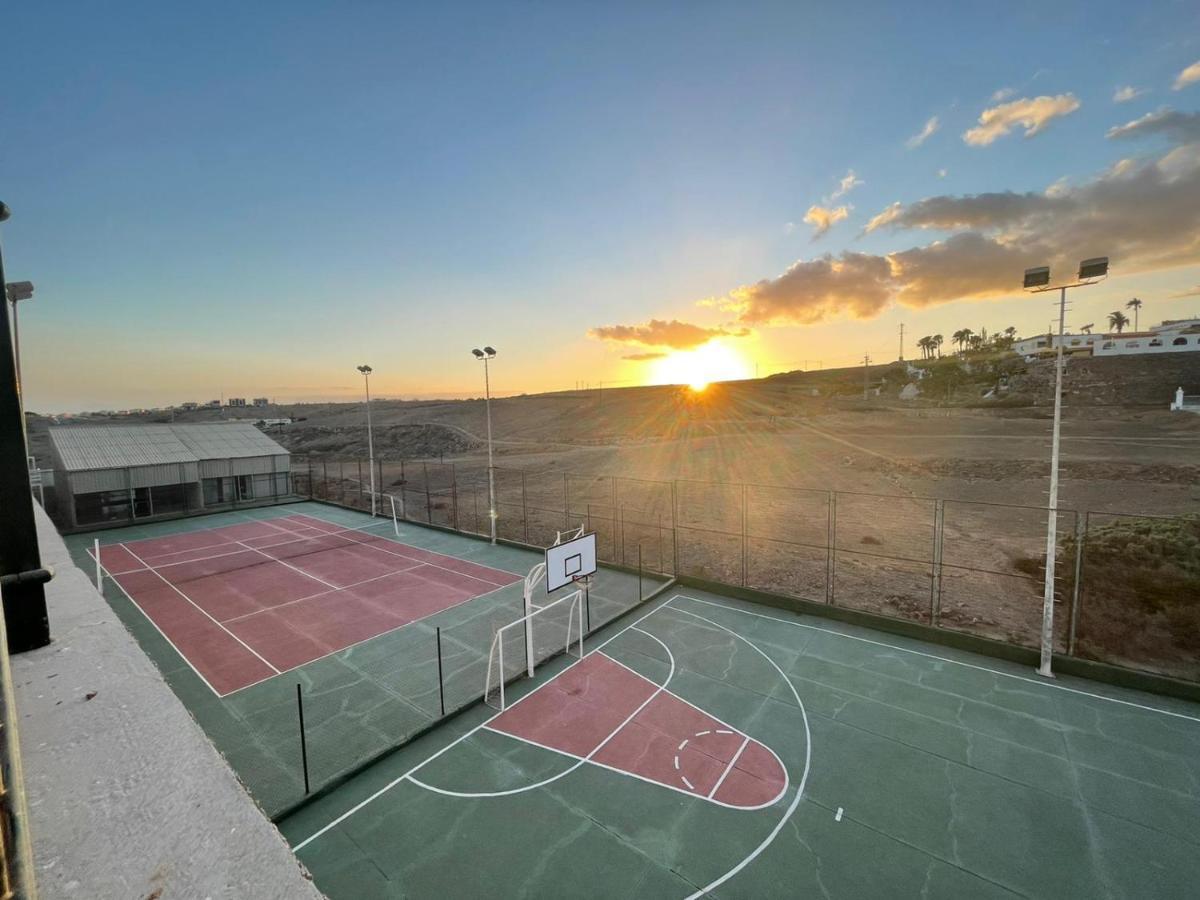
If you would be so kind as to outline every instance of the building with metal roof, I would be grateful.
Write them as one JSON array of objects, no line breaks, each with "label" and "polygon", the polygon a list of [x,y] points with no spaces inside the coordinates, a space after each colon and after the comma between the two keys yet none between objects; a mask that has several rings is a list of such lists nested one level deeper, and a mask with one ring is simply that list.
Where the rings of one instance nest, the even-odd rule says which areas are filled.
[{"label": "building with metal roof", "polygon": [[164,518],[276,501],[291,496],[290,453],[249,423],[207,423],[203,424],[98,425],[52,426],[49,430],[55,479],[57,519],[64,529]]}]

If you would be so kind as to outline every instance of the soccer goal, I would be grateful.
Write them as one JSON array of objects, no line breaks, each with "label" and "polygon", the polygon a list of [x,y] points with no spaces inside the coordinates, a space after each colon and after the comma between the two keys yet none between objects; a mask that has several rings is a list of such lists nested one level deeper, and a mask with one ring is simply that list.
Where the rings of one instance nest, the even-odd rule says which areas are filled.
[{"label": "soccer goal", "polygon": [[[532,676],[537,661],[534,654],[540,654],[543,660],[560,652],[583,658],[583,591],[577,590],[540,607],[496,630],[490,647],[484,695],[486,704],[502,711],[506,708],[505,682],[525,670]],[[536,649],[526,639],[532,632],[536,619],[538,639]]]}]

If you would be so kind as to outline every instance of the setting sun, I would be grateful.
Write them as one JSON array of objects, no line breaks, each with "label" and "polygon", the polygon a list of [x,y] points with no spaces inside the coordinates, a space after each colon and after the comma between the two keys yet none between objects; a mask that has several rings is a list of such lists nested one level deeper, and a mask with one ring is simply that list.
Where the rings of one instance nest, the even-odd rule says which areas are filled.
[{"label": "setting sun", "polygon": [[752,370],[750,363],[734,349],[718,341],[713,341],[693,350],[675,351],[654,364],[650,381],[659,384],[684,384],[696,391],[703,391],[711,382],[749,378]]}]

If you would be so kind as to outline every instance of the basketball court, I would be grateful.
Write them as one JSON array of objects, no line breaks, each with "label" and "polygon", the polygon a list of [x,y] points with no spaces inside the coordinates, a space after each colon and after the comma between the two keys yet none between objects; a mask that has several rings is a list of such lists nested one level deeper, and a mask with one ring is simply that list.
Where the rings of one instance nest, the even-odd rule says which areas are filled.
[{"label": "basketball court", "polygon": [[421,896],[640,897],[744,896],[949,897],[1189,896],[1200,876],[1200,706],[1067,677],[1045,680],[1019,665],[692,590],[676,588],[585,639],[581,650],[540,665],[534,678],[510,682],[504,701],[473,707],[282,821],[281,829],[322,890],[334,898]]}]

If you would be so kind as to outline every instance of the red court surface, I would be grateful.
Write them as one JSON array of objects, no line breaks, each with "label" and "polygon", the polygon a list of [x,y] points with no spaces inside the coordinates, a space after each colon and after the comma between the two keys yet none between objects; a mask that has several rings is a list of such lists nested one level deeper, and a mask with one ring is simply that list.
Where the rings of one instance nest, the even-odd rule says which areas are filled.
[{"label": "red court surface", "polygon": [[100,547],[101,563],[110,575],[215,692],[222,696],[520,580],[520,576],[340,526],[305,514]]},{"label": "red court surface", "polygon": [[726,806],[743,809],[757,809],[774,803],[787,788],[787,774],[772,750],[600,652],[593,652],[533,693],[522,699],[488,723],[488,729]]}]

